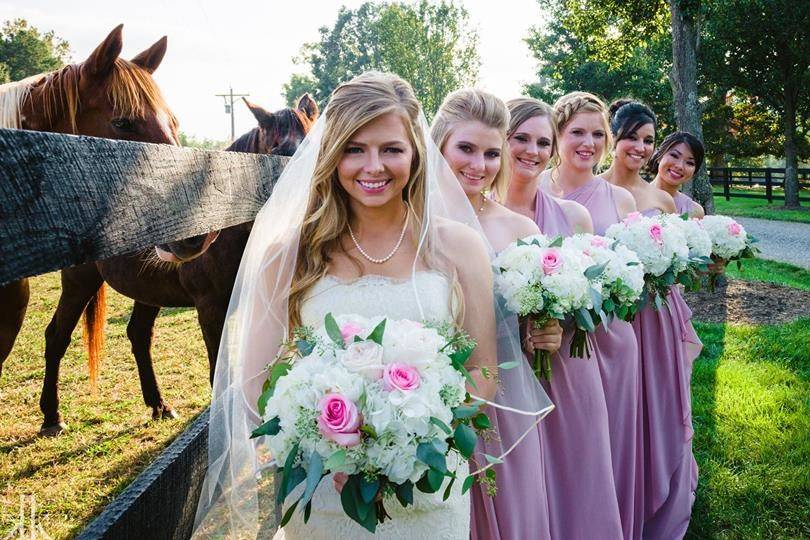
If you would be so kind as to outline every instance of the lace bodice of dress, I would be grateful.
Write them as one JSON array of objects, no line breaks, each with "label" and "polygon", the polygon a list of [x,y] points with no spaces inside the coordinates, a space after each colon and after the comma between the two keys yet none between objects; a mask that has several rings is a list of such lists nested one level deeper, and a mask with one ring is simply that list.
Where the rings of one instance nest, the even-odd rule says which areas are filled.
[{"label": "lace bodice of dress", "polygon": [[[301,318],[304,325],[319,326],[327,313],[337,314],[357,314],[365,317],[384,316],[393,319],[409,319],[417,321],[448,321],[451,317],[450,301],[451,295],[449,280],[442,274],[435,271],[420,271],[415,273],[413,278],[399,279],[376,275],[366,275],[354,280],[347,281],[328,275],[317,282],[301,306]],[[420,314],[419,303],[422,309]]]},{"label": "lace bodice of dress", "polygon": [[[404,509],[394,498],[386,502],[386,508],[392,519],[378,526],[376,535],[372,535],[345,516],[338,493],[334,489],[331,474],[322,480],[312,499],[312,513],[306,525],[298,509],[289,523],[275,535],[275,540],[305,540],[359,539],[412,540],[416,539],[463,540],[469,539],[470,513],[469,493],[462,496],[460,488],[469,471],[467,461],[459,464],[456,472],[460,479],[455,483],[449,498],[443,502],[444,485],[437,493],[428,495],[414,489],[414,504]],[[383,316],[393,319],[403,319],[435,321],[449,321],[452,315],[450,282],[442,273],[422,270],[409,279],[396,279],[375,275],[367,275],[355,280],[345,281],[333,276],[326,276],[317,282],[301,306],[301,320],[306,325],[319,326],[327,314],[358,314],[366,317]],[[300,496],[303,484],[291,496]],[[447,464],[453,469],[452,460]]]}]

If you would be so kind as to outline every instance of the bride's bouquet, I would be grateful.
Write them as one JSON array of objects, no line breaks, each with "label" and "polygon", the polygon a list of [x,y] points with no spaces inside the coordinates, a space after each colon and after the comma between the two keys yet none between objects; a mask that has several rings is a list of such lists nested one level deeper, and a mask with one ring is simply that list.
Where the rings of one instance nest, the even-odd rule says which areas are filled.
[{"label": "bride's bouquet", "polygon": [[[753,245],[756,240],[745,232],[743,226],[730,217],[719,215],[709,215],[702,218],[699,222],[710,238],[711,259],[715,261],[736,261],[739,269],[741,265],[741,258],[754,258],[759,250]],[[718,273],[711,273],[709,280],[710,286],[713,291]]]},{"label": "bride's bouquet", "polygon": [[[689,260],[689,248],[686,237],[680,227],[673,224],[668,218],[661,216],[654,218],[644,216],[638,212],[632,212],[621,222],[611,225],[606,231],[606,236],[614,239],[637,254],[644,267],[645,288],[654,301],[657,309],[663,305],[671,287],[678,281],[680,275],[683,282],[688,278]],[[642,306],[647,298],[646,293],[642,298]]]},{"label": "bride's bouquet", "polygon": [[[470,457],[477,442],[477,431],[491,427],[488,417],[479,410],[480,403],[469,404],[464,380],[472,380],[464,365],[475,346],[467,336],[446,326],[436,328],[412,321],[328,314],[321,329],[299,328],[284,349],[283,357],[273,364],[258,404],[264,423],[253,432],[253,437],[264,436],[276,464],[282,470],[277,502],[281,504],[298,485],[305,484],[300,496],[286,511],[280,525],[286,525],[298,505],[303,509],[305,522],[310,516],[312,495],[325,474],[340,472],[349,475],[340,495],[345,514],[371,532],[388,517],[385,501],[394,497],[403,507],[412,504],[414,487],[429,494],[438,491],[446,478],[450,479],[443,494],[446,500],[457,478],[453,464]],[[468,490],[474,481],[472,474],[463,480],[462,491]]]},{"label": "bride's bouquet", "polygon": [[597,279],[601,286],[602,305],[594,307],[594,316],[600,318],[604,324],[608,322],[610,317],[617,317],[622,320],[628,321],[632,320],[639,308],[639,301],[644,289],[644,268],[637,254],[615,240],[596,235],[584,233],[564,238],[563,247],[579,250],[585,255],[593,259],[595,263],[602,266],[604,270]]},{"label": "bride's bouquet", "polygon": [[[521,316],[531,316],[540,326],[552,319],[563,320],[571,316],[575,322],[576,327],[571,346],[571,356],[584,357],[589,355],[585,332],[593,332],[596,326],[592,313],[593,307],[602,305],[601,284],[597,281],[604,268],[580,250],[565,246],[561,237],[552,241],[544,235],[540,234],[517,240],[501,252],[492,263],[495,268],[495,291],[504,298],[507,308]],[[550,353],[542,350],[535,350],[534,357],[535,374],[542,379],[550,380],[551,374]]]}]

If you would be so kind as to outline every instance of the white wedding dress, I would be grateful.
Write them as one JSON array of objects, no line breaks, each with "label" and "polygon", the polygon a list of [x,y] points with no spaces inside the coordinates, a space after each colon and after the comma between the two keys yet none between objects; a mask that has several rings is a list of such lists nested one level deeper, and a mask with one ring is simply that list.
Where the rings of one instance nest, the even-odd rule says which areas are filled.
[{"label": "white wedding dress", "polygon": [[[414,488],[414,504],[404,509],[394,497],[386,501],[386,509],[392,518],[378,526],[374,536],[346,516],[342,508],[339,495],[334,488],[331,475],[322,480],[312,499],[312,511],[308,522],[304,525],[302,512],[297,509],[289,523],[275,534],[274,540],[320,540],[373,538],[411,540],[468,540],[470,532],[470,506],[469,493],[461,495],[461,485],[468,472],[467,462],[463,461],[456,470],[460,480],[454,484],[450,497],[443,502],[444,486],[434,494],[425,494]],[[433,271],[415,272],[414,278],[400,280],[374,275],[367,275],[350,282],[344,282],[332,276],[325,277],[314,285],[310,294],[301,307],[302,322],[306,325],[317,326],[321,324],[326,314],[358,314],[364,316],[385,316],[392,319],[447,321],[451,320],[450,283],[444,275]],[[415,294],[419,295],[424,317],[420,313]],[[300,496],[302,486],[292,494]]]}]

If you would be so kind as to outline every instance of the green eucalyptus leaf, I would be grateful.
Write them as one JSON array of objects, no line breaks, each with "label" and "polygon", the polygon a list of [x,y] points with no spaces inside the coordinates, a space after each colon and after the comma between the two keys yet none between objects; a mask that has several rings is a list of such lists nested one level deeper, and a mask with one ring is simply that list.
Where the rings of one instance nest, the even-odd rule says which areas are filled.
[{"label": "green eucalyptus leaf", "polygon": [[345,342],[339,327],[335,319],[331,313],[327,313],[325,317],[325,329],[327,334],[334,343],[341,349],[345,348]]}]

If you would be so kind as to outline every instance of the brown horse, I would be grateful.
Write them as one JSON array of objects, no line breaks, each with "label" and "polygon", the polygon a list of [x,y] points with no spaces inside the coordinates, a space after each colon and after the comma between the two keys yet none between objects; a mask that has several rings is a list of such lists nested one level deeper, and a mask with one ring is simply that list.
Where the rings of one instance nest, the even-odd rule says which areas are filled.
[{"label": "brown horse", "polygon": [[[46,380],[40,405],[45,417],[41,433],[55,434],[66,428],[58,409],[58,391],[56,378],[48,379],[49,373],[58,374],[59,365],[82,308],[95,293],[91,284],[105,281],[120,293],[136,300],[127,330],[138,368],[140,382],[145,404],[152,408],[154,418],[176,417],[176,413],[162,398],[153,368],[151,349],[154,323],[161,307],[195,307],[208,354],[210,376],[213,376],[224,321],[237,270],[253,223],[249,222],[225,229],[216,238],[211,233],[166,245],[166,249],[177,254],[177,262],[204,252],[185,264],[150,263],[157,261],[153,250],[146,250],[63,271],[62,296],[46,337]],[[247,103],[260,125],[235,141],[227,150],[291,156],[318,115],[317,106],[309,95],[303,95],[295,109],[286,109],[273,113]],[[90,326],[90,342],[102,329]]]},{"label": "brown horse", "polygon": [[[0,87],[0,125],[4,127],[95,136],[107,138],[178,145],[176,118],[166,104],[152,76],[165,55],[167,40],[165,36],[130,61],[118,57],[122,48],[122,25],[118,25],[84,62],[70,65],[53,72],[38,75]],[[58,362],[69,343],[70,333],[59,332],[59,327],[69,326],[72,331],[83,311],[91,365],[91,377],[95,377],[104,321],[104,284],[88,270],[96,266],[91,263],[66,269],[61,272],[63,293],[57,313],[46,331],[46,375],[40,405],[47,418],[58,398],[48,388],[55,387],[58,375]],[[9,354],[21,326],[29,298],[29,280],[25,279],[0,287],[0,367]],[[67,307],[64,303],[65,287],[87,291],[80,303]]]}]

